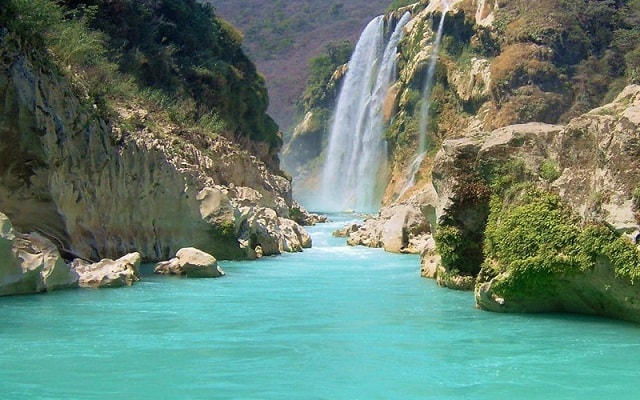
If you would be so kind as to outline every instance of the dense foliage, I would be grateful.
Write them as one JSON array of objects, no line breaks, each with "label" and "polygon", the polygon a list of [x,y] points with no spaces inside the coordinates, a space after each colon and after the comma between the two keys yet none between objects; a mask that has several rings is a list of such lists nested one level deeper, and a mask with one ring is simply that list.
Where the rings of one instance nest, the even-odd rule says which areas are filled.
[{"label": "dense foliage", "polygon": [[49,48],[62,68],[70,68],[73,76],[82,76],[90,94],[98,104],[138,97],[154,100],[162,107],[173,110],[173,122],[202,125],[209,128],[224,129],[234,135],[268,143],[277,148],[281,143],[276,124],[266,114],[268,98],[263,79],[241,49],[242,35],[227,23],[217,18],[211,6],[201,4],[193,0],[115,0],[106,2],[95,0],[69,0],[58,2],[50,0],[10,0],[0,10],[0,20],[10,31],[19,35],[33,46]]},{"label": "dense foliage", "polygon": [[553,290],[560,276],[567,276],[578,272],[593,271],[598,260],[604,258],[613,266],[616,276],[628,279],[633,282],[640,278],[640,251],[627,239],[622,237],[603,223],[596,223],[582,227],[579,221],[557,195],[539,190],[525,191],[517,200],[505,203],[499,196],[492,197],[491,211],[486,230],[486,237],[484,248],[486,258],[481,275],[484,281],[504,272],[508,273],[497,282],[493,289],[496,294],[504,296],[517,296],[535,293],[543,293]]},{"label": "dense foliage", "polygon": [[[626,84],[639,82],[640,50],[637,45],[640,34],[640,3],[636,0],[546,0],[533,2],[522,0],[499,0],[494,24],[501,53],[492,65],[493,85],[492,92],[497,105],[507,105],[507,111],[496,117],[496,124],[537,120],[550,122],[563,121],[583,113],[612,98]],[[509,103],[519,106],[509,107]]]}]

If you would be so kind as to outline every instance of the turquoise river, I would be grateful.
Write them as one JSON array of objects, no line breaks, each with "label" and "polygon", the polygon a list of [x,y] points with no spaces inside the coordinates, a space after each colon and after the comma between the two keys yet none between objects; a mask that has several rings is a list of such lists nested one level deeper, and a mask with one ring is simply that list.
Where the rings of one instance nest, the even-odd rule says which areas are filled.
[{"label": "turquoise river", "polygon": [[498,399],[640,399],[640,326],[597,318],[562,315],[501,315],[475,310],[472,294],[438,288],[434,281],[419,277],[419,257],[388,254],[380,250],[347,247],[342,240],[330,235],[345,219],[334,215],[334,222],[310,228],[315,243],[312,250],[249,262],[221,262],[228,276],[220,279],[198,280],[153,276],[147,266],[142,281],[131,288],[63,291],[46,294],[0,298],[0,399]]}]

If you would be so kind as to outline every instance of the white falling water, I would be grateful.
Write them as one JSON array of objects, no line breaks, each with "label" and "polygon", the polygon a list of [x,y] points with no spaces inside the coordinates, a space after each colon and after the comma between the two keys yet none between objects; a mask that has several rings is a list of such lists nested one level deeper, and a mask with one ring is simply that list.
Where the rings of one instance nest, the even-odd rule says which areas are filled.
[{"label": "white falling water", "polygon": [[418,151],[410,166],[408,176],[407,182],[402,189],[397,197],[399,198],[410,188],[415,184],[415,180],[416,174],[419,169],[421,164],[425,157],[428,150],[427,141],[427,135],[428,121],[431,104],[431,93],[433,86],[435,74],[437,58],[443,33],[445,15],[449,7],[449,1],[443,2],[443,8],[435,38],[432,45],[432,52],[430,58],[422,94],[422,104],[420,114],[419,137],[419,142]]},{"label": "white falling water", "polygon": [[381,195],[378,184],[386,177],[387,152],[386,143],[383,136],[383,122],[382,109],[387,92],[396,75],[396,60],[397,46],[403,35],[403,29],[410,19],[408,11],[401,17],[385,47],[384,16],[379,16],[372,20],[362,33],[349,63],[349,67],[337,103],[333,123],[329,137],[327,156],[322,174],[321,191],[321,210],[340,210],[351,209],[361,211],[373,211],[379,208]]},{"label": "white falling water", "polygon": [[433,86],[435,74],[437,59],[438,54],[443,33],[445,15],[448,10],[448,3],[444,3],[444,8],[439,23],[438,29],[432,47],[432,52],[429,63],[425,82],[422,95],[421,117],[419,131],[420,135],[419,142],[419,149],[418,154],[424,153],[427,149],[427,133],[428,121],[431,104],[431,93]]}]

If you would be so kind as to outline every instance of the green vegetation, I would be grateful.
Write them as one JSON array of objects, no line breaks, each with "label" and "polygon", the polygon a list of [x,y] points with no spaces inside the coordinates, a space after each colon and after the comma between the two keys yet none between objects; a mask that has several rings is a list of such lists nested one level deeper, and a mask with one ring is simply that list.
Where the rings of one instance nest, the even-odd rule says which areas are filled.
[{"label": "green vegetation", "polygon": [[[558,178],[559,174],[556,164],[548,160],[542,163],[537,174],[529,171],[522,159],[515,158],[506,163],[486,162],[471,169],[479,172],[477,176],[471,171],[466,179],[462,179],[452,206],[447,211],[448,219],[438,226],[434,239],[446,270],[464,274],[478,275],[478,283],[483,283],[505,272],[494,284],[494,293],[499,296],[516,298],[530,294],[553,293],[561,277],[594,270],[596,262],[609,261],[617,276],[634,282],[640,279],[640,252],[631,241],[622,236],[604,223],[593,223],[585,225],[557,195],[535,186],[538,176],[548,183]],[[475,225],[469,222],[474,220],[469,215],[475,215]]]},{"label": "green vegetation", "polygon": [[332,109],[337,96],[337,85],[331,86],[331,80],[337,68],[347,63],[353,51],[353,45],[347,41],[327,43],[324,53],[312,58],[309,63],[309,77],[305,91],[299,104],[299,110],[303,115],[308,111],[316,108],[327,109]]},{"label": "green vegetation", "polygon": [[386,9],[385,13],[386,12],[389,12],[397,9],[403,7],[413,4],[417,2],[417,0],[393,0]]},{"label": "green vegetation", "polygon": [[539,170],[539,174],[542,179],[547,182],[550,183],[554,181],[559,178],[561,174],[555,162],[549,160],[545,160],[540,166]]},{"label": "green vegetation", "polygon": [[632,195],[632,200],[633,206],[636,211],[640,211],[640,186],[638,186],[633,190]]},{"label": "green vegetation", "polygon": [[285,156],[286,167],[295,170],[311,160],[316,159],[320,154],[328,138],[330,120],[337,97],[340,84],[343,77],[337,73],[337,70],[348,62],[353,50],[353,44],[345,41],[327,43],[324,53],[312,58],[309,66],[310,72],[304,94],[297,104],[296,120],[298,124],[305,120],[304,130],[297,133],[296,137],[291,139],[292,132],[287,132],[285,137],[289,142],[288,152]]},{"label": "green vegetation", "polygon": [[452,198],[452,202],[446,212],[447,218],[439,224],[434,235],[437,249],[442,257],[442,263],[446,270],[451,271],[457,270],[460,274],[475,276],[479,273],[484,257],[482,247],[484,239],[484,229],[489,212],[488,204],[491,193],[490,187],[475,173],[470,171],[466,176],[461,176],[454,191],[456,195]]},{"label": "green vegetation", "polygon": [[482,241],[474,240],[462,229],[456,226],[444,225],[439,226],[434,235],[437,250],[441,257],[442,263],[446,270],[453,273],[458,274],[470,275],[474,276],[478,274],[480,265],[483,259],[478,256],[482,254],[481,245]]},{"label": "green vegetation", "polygon": [[504,108],[494,117],[493,126],[502,126],[512,123],[534,121],[556,122],[563,121],[583,113],[609,100],[626,84],[637,82],[640,63],[640,51],[637,46],[640,35],[640,5],[638,0],[547,0],[532,2],[524,0],[504,0],[497,3],[495,25],[499,38],[500,54],[492,66],[492,72],[495,77],[492,93],[497,104],[502,105],[512,103],[513,107]]},{"label": "green vegetation", "polygon": [[503,272],[508,272],[508,276],[497,281],[493,291],[498,295],[508,297],[517,297],[528,294],[551,293],[560,277],[585,271],[593,270],[598,259],[604,257],[611,263],[617,276],[628,279],[632,282],[640,278],[640,253],[632,243],[603,224],[594,224],[581,228],[579,220],[556,194],[534,189],[523,192],[517,200],[507,204],[498,196],[492,197],[490,217],[486,229],[484,248],[486,258],[481,276],[487,280]]},{"label": "green vegetation", "polygon": [[216,17],[212,7],[192,0],[115,0],[107,2],[95,0],[70,0],[57,2],[52,0],[9,0],[0,10],[0,20],[7,29],[36,48],[49,50],[54,55],[53,62],[79,86],[85,89],[91,103],[98,105],[103,117],[109,119],[114,117],[110,110],[115,104],[137,103],[166,114],[171,122],[207,134],[227,133],[267,143],[276,148],[282,145],[276,124],[266,114],[268,99],[263,79],[241,49],[242,35],[230,25]]}]

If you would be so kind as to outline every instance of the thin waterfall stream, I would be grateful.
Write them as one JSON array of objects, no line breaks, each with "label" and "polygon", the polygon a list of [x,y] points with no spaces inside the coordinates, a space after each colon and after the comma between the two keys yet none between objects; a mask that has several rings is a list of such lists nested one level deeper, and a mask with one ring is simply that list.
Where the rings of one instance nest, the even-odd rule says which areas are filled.
[{"label": "thin waterfall stream", "polygon": [[445,17],[449,7],[448,2],[443,2],[443,8],[438,27],[433,43],[432,52],[430,58],[425,81],[422,93],[422,103],[420,112],[419,141],[418,151],[411,164],[407,175],[409,178],[400,193],[399,198],[410,188],[415,184],[416,175],[425,156],[428,149],[428,128],[429,116],[431,105],[431,94],[434,84],[436,67],[438,55],[443,34]]}]

